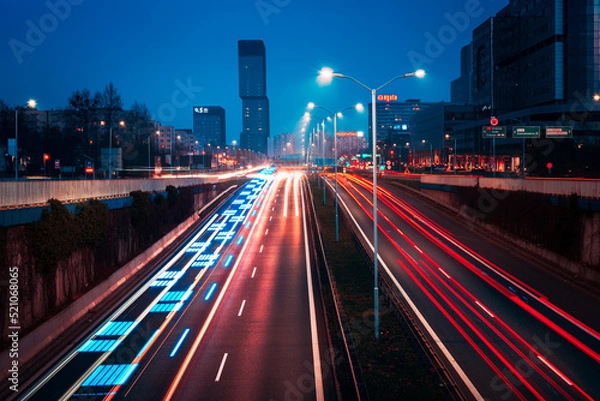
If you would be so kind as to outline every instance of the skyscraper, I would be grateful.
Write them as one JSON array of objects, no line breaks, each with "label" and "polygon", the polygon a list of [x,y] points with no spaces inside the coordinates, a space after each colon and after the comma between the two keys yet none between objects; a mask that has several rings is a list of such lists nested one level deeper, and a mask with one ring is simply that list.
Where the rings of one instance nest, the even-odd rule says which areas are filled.
[{"label": "skyscraper", "polygon": [[267,139],[270,135],[269,110],[269,100],[267,96],[266,67],[266,54],[263,40],[239,40],[238,45],[239,71],[239,95],[242,100],[242,131],[240,135],[240,147],[244,149],[250,149],[256,152],[267,154]]}]

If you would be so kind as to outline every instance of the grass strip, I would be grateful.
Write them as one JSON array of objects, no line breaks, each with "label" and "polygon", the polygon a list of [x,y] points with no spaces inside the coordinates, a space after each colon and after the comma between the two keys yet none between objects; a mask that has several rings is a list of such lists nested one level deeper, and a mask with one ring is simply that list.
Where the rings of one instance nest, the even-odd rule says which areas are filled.
[{"label": "grass strip", "polygon": [[354,344],[356,348],[364,382],[371,401],[386,400],[432,400],[449,399],[448,394],[441,384],[440,380],[404,321],[396,312],[394,307],[381,295],[380,316],[380,340],[375,342],[373,327],[373,276],[367,261],[348,228],[340,210],[339,229],[339,242],[335,242],[335,209],[332,197],[327,193],[327,204],[323,205],[322,187],[318,188],[315,179],[311,178],[310,182],[330,269],[337,286],[337,292],[349,323]]}]

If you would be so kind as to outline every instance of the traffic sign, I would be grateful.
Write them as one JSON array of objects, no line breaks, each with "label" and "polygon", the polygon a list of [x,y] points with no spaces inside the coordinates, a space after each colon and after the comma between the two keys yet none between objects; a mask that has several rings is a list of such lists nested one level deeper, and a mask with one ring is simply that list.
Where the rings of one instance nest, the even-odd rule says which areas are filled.
[{"label": "traffic sign", "polygon": [[490,119],[490,125],[493,126],[498,126],[499,122],[498,118],[494,116],[493,115]]},{"label": "traffic sign", "polygon": [[541,134],[540,133],[540,126],[513,126],[513,132],[512,137],[521,139],[534,138],[540,138]]},{"label": "traffic sign", "polygon": [[506,138],[506,133],[507,131],[505,126],[486,126],[482,127],[482,137],[485,138]]},{"label": "traffic sign", "polygon": [[572,138],[572,127],[570,126],[558,126],[554,127],[546,127],[546,138]]}]

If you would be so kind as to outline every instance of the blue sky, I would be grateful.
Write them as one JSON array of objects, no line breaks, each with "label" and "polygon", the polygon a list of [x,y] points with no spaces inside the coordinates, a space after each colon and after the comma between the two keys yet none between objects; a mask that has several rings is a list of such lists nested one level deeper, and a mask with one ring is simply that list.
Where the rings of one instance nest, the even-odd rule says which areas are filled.
[{"label": "blue sky", "polygon": [[[100,90],[111,80],[121,93],[126,109],[135,101],[145,103],[156,118],[166,125],[173,125],[177,128],[192,128],[192,105],[222,105],[227,111],[227,141],[238,140],[241,129],[241,101],[238,96],[237,39],[264,39],[267,51],[267,90],[271,105],[271,133],[293,132],[309,101],[336,111],[359,102],[366,104],[371,100],[369,92],[346,80],[337,80],[327,87],[318,86],[315,78],[323,65],[354,77],[370,86],[377,86],[397,75],[422,67],[427,71],[426,79],[413,78],[397,81],[383,92],[398,94],[400,99],[419,98],[425,101],[450,101],[450,82],[459,76],[459,49],[469,42],[474,28],[507,4],[507,0],[424,0],[412,2],[395,0],[245,0],[195,1],[5,0],[0,5],[0,98],[12,106],[32,98],[37,99],[39,109],[63,108],[72,91],[86,87],[93,91]],[[339,123],[339,130],[367,130],[367,116],[349,116]]]}]

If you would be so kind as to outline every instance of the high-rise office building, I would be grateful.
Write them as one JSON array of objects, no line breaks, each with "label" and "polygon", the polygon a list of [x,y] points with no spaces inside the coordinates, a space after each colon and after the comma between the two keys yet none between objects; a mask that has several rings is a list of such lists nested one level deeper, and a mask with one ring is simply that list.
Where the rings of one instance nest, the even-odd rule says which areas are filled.
[{"label": "high-rise office building", "polygon": [[[379,94],[377,98],[376,107],[376,118],[377,124],[376,131],[378,143],[391,144],[395,141],[406,141],[403,139],[398,138],[409,134],[410,128],[410,120],[414,114],[432,104],[428,102],[423,102],[419,99],[408,99],[403,102],[398,100],[397,94]],[[372,131],[371,124],[371,110],[372,104],[368,105],[368,116],[369,136]],[[371,139],[369,139],[369,146],[371,146]]]},{"label": "high-rise office building", "polygon": [[460,69],[461,73],[460,77],[451,82],[451,103],[459,103],[468,104],[471,102],[471,98],[472,54],[472,45],[468,44],[461,49],[460,58]]},{"label": "high-rise office building", "polygon": [[249,149],[260,153],[267,154],[267,139],[270,135],[269,100],[267,96],[266,67],[266,54],[263,40],[239,40],[238,45],[239,71],[239,95],[242,100],[242,131],[240,135],[240,148]]},{"label": "high-rise office building", "polygon": [[[484,157],[490,165],[494,164],[500,169],[520,170],[527,161],[522,160],[524,143],[528,153],[537,154],[542,160],[546,156],[522,139],[511,137],[512,127],[524,125],[539,126],[543,135],[547,127],[570,126],[573,139],[557,144],[552,155],[556,172],[573,172],[580,168],[583,173],[598,165],[597,150],[600,146],[600,131],[597,123],[600,119],[600,55],[598,43],[600,11],[597,0],[550,0],[546,1],[526,0],[511,0],[504,8],[475,28],[472,34],[470,57],[461,55],[461,79],[469,71],[471,78],[469,102],[473,107],[474,120],[438,132],[438,142],[446,134],[457,140],[458,159]],[[509,133],[508,137],[497,141],[482,138],[481,127],[488,125],[492,114]],[[527,173],[546,174],[545,163],[538,163],[537,172],[533,164],[527,167]],[[464,93],[459,84],[453,84],[453,99],[464,100]],[[561,163],[556,160],[570,160]],[[498,160],[493,160],[494,152]]]},{"label": "high-rise office building", "polygon": [[193,132],[196,139],[203,147],[210,145],[215,149],[218,145],[225,149],[226,143],[226,113],[224,108],[219,106],[195,106],[193,109]]}]

